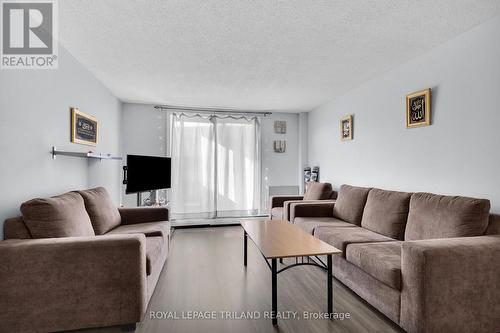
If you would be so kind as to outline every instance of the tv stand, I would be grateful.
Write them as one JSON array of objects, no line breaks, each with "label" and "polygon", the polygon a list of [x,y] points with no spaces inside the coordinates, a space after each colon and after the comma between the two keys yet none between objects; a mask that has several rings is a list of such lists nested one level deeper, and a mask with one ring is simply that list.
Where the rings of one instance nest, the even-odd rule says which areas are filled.
[{"label": "tv stand", "polygon": [[[169,202],[166,193],[165,194],[165,198],[162,200],[160,193],[160,190],[151,190],[153,191],[137,193],[137,206],[139,207],[144,206],[153,207],[157,207],[168,206]],[[149,197],[148,195],[149,192]]]}]

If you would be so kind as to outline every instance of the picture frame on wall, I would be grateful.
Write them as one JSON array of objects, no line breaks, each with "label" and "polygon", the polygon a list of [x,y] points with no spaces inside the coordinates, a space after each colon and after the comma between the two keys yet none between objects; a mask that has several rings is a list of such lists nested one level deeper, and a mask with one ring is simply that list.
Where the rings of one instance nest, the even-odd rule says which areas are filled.
[{"label": "picture frame on wall", "polygon": [[278,121],[274,121],[274,127],[275,133],[280,134],[286,134],[287,126],[286,121],[282,121],[276,120]]},{"label": "picture frame on wall", "polygon": [[412,128],[425,126],[429,126],[431,123],[431,89],[429,88],[424,90],[423,90],[410,94],[406,96],[406,128]]},{"label": "picture frame on wall", "polygon": [[286,140],[274,140],[273,145],[273,149],[275,153],[285,153],[286,151]]},{"label": "picture frame on wall", "polygon": [[94,117],[85,113],[81,112],[78,108],[71,108],[71,142],[79,144],[94,146],[98,144],[99,127],[98,120]]},{"label": "picture frame on wall", "polygon": [[353,119],[352,115],[348,115],[340,119],[340,136],[342,141],[346,141],[354,139],[353,138]]}]

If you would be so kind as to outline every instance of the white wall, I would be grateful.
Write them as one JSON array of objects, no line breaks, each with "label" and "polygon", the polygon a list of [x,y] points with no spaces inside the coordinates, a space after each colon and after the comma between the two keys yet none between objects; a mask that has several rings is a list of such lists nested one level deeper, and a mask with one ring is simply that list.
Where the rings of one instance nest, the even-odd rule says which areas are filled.
[{"label": "white wall", "polygon": [[[305,139],[307,130],[304,125],[299,126],[299,114],[289,113],[275,113],[267,117],[263,117],[261,122],[262,164],[262,188],[263,200],[266,200],[269,186],[295,186],[300,185],[300,176],[306,154],[301,144]],[[155,110],[152,105],[124,103],[122,121],[123,143],[122,149],[124,154],[136,154],[164,156],[167,149],[168,130],[166,112]],[[287,148],[285,153],[273,153],[273,141],[278,139],[287,140]],[[287,120],[287,134],[281,134],[274,133],[274,120]],[[124,206],[136,206],[136,195],[124,195]],[[302,114],[303,121],[307,121],[307,116]]]},{"label": "white wall", "polygon": [[[308,164],[308,112],[301,112],[299,115],[298,143],[298,164],[297,162],[299,168],[297,178],[298,176],[298,180],[300,191],[300,193],[304,193],[304,175],[303,170]],[[321,173],[320,177],[319,181],[321,181]]]},{"label": "white wall", "polygon": [[[437,193],[476,196],[491,199],[493,211],[500,211],[500,132],[499,128],[500,118],[499,96],[500,92],[500,18],[498,17],[377,78],[366,83],[309,114],[309,162],[320,165],[323,181],[330,181],[337,187],[344,183],[409,191],[428,191]],[[428,87],[432,88],[432,126],[408,130],[405,126],[405,95]],[[339,119],[346,114],[354,114],[354,141],[341,142],[339,138]]]},{"label": "white wall", "polygon": [[[167,113],[162,111],[155,110],[153,105],[125,103],[123,103],[122,124],[121,122],[123,136],[122,147],[124,158],[129,154],[157,156],[166,156],[167,138]],[[122,187],[123,195],[123,202],[124,206],[132,207],[136,205],[136,194],[125,195],[125,186]]]},{"label": "white wall", "polygon": [[[299,138],[299,114],[295,113],[273,113],[273,114],[262,118],[261,126],[262,176],[262,181],[261,185],[263,206],[266,207],[268,200],[268,192],[270,186],[300,186],[299,178],[302,168],[300,164],[300,156],[301,150]],[[287,129],[286,134],[278,134],[274,132],[274,121],[286,121],[287,125]],[[286,149],[285,153],[275,153],[273,146],[274,140],[286,140]]]},{"label": "white wall", "polygon": [[[3,238],[3,222],[5,218],[18,215],[20,203],[33,198],[56,195],[67,191],[101,185],[108,189],[116,203],[120,203],[120,163],[116,161],[88,161],[84,159],[60,156],[54,161],[50,153],[51,147],[55,145],[61,150],[86,151],[90,150],[115,154],[120,153],[120,131],[121,103],[89,72],[64,49],[60,47],[59,60],[59,70],[0,70],[0,186],[2,193],[0,200],[0,238]],[[70,110],[71,106],[78,107],[81,111],[96,116],[100,125],[99,143],[97,148],[70,143]]]}]

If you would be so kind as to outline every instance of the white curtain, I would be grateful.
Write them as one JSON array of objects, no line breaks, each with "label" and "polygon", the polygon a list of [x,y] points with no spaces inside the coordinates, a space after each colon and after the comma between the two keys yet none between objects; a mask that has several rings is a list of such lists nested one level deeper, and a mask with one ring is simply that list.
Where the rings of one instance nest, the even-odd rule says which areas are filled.
[{"label": "white curtain", "polygon": [[194,218],[210,218],[217,217],[258,215],[260,208],[260,123],[258,117],[226,116],[178,113],[173,113],[171,120],[172,189],[171,193],[172,209],[173,218],[179,219]]},{"label": "white curtain", "polygon": [[171,190],[172,212],[174,217],[213,217],[215,210],[215,194],[214,163],[214,125],[210,120],[199,116],[190,116],[173,114],[171,125],[171,150],[172,166],[171,175],[172,179]]},{"label": "white curtain", "polygon": [[216,176],[217,198],[216,196],[218,216],[239,216],[258,215],[260,200],[260,156],[259,141],[260,133],[257,118],[248,119],[243,117],[236,119],[228,117],[226,118],[216,118],[216,142],[217,152]]}]

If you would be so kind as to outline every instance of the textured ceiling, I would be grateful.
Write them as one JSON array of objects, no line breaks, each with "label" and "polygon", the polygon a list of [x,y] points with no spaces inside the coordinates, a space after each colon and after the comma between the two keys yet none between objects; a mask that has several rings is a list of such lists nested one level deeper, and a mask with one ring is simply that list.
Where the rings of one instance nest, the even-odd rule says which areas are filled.
[{"label": "textured ceiling", "polygon": [[63,45],[119,98],[124,101],[210,107],[232,107],[250,109],[308,110],[428,50],[500,13],[500,1],[496,0],[358,0],[314,0],[288,1],[266,0],[201,0],[197,1],[125,0],[60,0],[60,38]]}]

